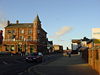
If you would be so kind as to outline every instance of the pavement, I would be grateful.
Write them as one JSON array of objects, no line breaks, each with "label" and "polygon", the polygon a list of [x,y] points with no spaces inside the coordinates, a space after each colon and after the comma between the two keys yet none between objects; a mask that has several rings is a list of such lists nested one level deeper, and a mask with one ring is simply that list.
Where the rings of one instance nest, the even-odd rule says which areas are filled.
[{"label": "pavement", "polygon": [[98,75],[98,73],[94,70],[86,63],[85,62],[81,57],[80,55],[72,55],[71,57],[65,56],[60,56],[60,58],[55,60],[55,61],[50,62],[46,63],[43,63],[29,68],[28,71],[29,73],[30,71],[30,75]]}]

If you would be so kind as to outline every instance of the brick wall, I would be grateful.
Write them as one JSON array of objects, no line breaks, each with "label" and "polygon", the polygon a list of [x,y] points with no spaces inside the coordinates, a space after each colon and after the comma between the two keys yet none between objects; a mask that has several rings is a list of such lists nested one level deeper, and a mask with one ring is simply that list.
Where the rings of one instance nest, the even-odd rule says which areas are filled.
[{"label": "brick wall", "polygon": [[99,74],[100,75],[100,48],[96,48],[92,49],[89,49],[88,52],[88,63],[92,68],[92,69],[96,70]]}]

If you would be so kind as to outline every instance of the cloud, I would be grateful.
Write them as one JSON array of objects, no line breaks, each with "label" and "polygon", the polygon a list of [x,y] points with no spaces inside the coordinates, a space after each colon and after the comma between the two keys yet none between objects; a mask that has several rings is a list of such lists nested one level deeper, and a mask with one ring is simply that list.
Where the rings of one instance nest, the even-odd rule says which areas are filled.
[{"label": "cloud", "polygon": [[65,26],[63,27],[56,32],[55,32],[53,36],[49,36],[49,38],[55,38],[53,39],[59,38],[64,35],[68,33],[68,32],[72,30],[72,27]]}]

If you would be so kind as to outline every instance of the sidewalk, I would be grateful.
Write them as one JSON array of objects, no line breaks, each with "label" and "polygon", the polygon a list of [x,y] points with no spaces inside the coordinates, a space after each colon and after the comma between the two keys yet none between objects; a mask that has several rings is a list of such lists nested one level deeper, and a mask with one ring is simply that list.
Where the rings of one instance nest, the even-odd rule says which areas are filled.
[{"label": "sidewalk", "polygon": [[43,63],[30,68],[29,71],[32,75],[97,75],[97,73],[93,70],[92,70],[90,66],[89,68],[89,65],[84,62],[84,59],[83,61],[79,55],[75,55],[70,58],[68,56],[64,57],[62,57],[58,59],[55,61],[45,64],[43,64]]}]

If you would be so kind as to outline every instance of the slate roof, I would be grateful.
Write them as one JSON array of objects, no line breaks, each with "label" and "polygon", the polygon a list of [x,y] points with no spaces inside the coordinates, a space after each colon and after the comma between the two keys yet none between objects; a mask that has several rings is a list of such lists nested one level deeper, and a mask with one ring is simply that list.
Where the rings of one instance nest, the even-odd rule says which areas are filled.
[{"label": "slate roof", "polygon": [[17,24],[10,24],[6,26],[7,28],[10,27],[33,27],[33,23],[19,23]]}]

